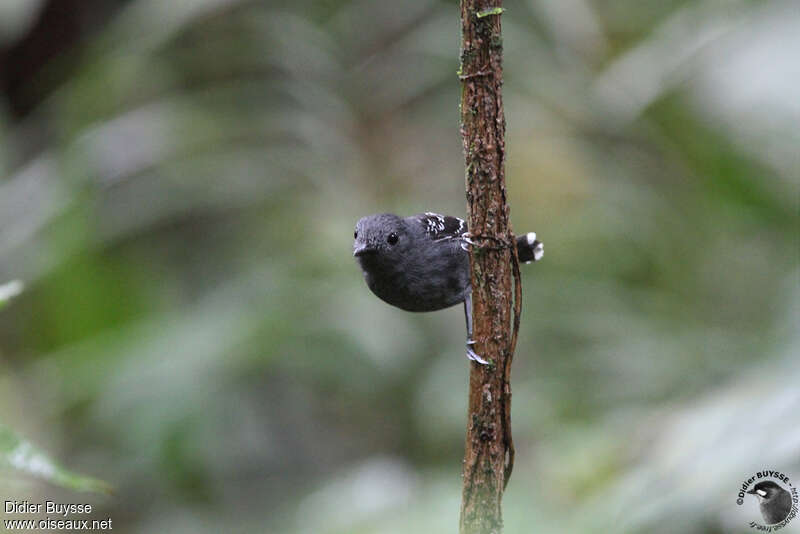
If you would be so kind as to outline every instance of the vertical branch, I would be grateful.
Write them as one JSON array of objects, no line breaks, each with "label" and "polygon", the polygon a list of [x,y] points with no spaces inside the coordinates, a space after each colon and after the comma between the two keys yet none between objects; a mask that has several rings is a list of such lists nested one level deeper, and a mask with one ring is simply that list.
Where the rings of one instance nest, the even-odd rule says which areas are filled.
[{"label": "vertical branch", "polygon": [[462,82],[461,109],[461,129],[466,165],[466,189],[468,224],[474,245],[470,249],[470,256],[475,349],[490,365],[471,364],[468,420],[463,471],[463,487],[460,526],[461,534],[494,534],[502,532],[502,495],[512,469],[514,453],[510,424],[510,369],[519,321],[521,301],[517,252],[510,223],[505,186],[505,121],[501,94],[502,74],[501,0],[461,0],[462,32],[460,78]]}]

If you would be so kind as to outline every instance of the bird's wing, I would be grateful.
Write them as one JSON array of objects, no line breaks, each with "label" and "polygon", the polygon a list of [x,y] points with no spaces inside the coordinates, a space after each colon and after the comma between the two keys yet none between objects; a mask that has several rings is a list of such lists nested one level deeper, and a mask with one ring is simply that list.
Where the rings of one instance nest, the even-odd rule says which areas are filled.
[{"label": "bird's wing", "polygon": [[413,216],[413,219],[421,225],[429,237],[433,240],[441,240],[459,238],[467,231],[467,225],[465,221],[457,217],[441,215],[436,213],[428,212]]}]

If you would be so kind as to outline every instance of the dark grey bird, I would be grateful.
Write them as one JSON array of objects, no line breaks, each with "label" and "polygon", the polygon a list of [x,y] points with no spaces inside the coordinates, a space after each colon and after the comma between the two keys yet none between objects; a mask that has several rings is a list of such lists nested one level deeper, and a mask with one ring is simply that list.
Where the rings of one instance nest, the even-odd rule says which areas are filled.
[{"label": "dark grey bird", "polygon": [[771,480],[767,480],[758,483],[750,490],[746,492],[754,495],[759,499],[760,510],[766,524],[770,525],[782,522],[787,517],[791,510],[792,506],[792,498],[790,492]]},{"label": "dark grey bird", "polygon": [[[423,312],[440,310],[463,302],[467,326],[467,357],[482,364],[489,363],[473,351],[469,260],[467,250],[470,240],[466,222],[460,218],[427,212],[403,218],[393,214],[379,214],[363,217],[357,222],[354,234],[354,255],[361,268],[368,287],[377,296],[389,304],[407,311]],[[527,263],[541,259],[543,255],[543,244],[536,239],[536,234],[532,232],[515,238],[520,261]]]}]

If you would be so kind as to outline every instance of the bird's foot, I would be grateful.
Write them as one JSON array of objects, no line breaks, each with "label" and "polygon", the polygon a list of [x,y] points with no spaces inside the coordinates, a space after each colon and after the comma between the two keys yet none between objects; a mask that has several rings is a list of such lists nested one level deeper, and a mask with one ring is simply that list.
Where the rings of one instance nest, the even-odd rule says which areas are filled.
[{"label": "bird's foot", "polygon": [[491,363],[480,356],[472,349],[471,345],[475,344],[475,340],[468,339],[466,343],[466,354],[469,359],[483,365],[488,365]]}]

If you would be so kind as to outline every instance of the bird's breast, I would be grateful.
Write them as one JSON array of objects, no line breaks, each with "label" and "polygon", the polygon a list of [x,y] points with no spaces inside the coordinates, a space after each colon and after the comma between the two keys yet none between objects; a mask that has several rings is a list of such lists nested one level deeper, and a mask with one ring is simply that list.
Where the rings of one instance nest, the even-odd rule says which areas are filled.
[{"label": "bird's breast", "polygon": [[381,258],[362,258],[360,262],[367,285],[374,294],[389,304],[405,310],[418,312],[433,311],[450,307],[463,301],[469,288],[469,266],[466,254],[455,253],[451,250],[445,250],[438,253],[419,254],[413,258],[408,256],[389,262],[381,261]]}]

